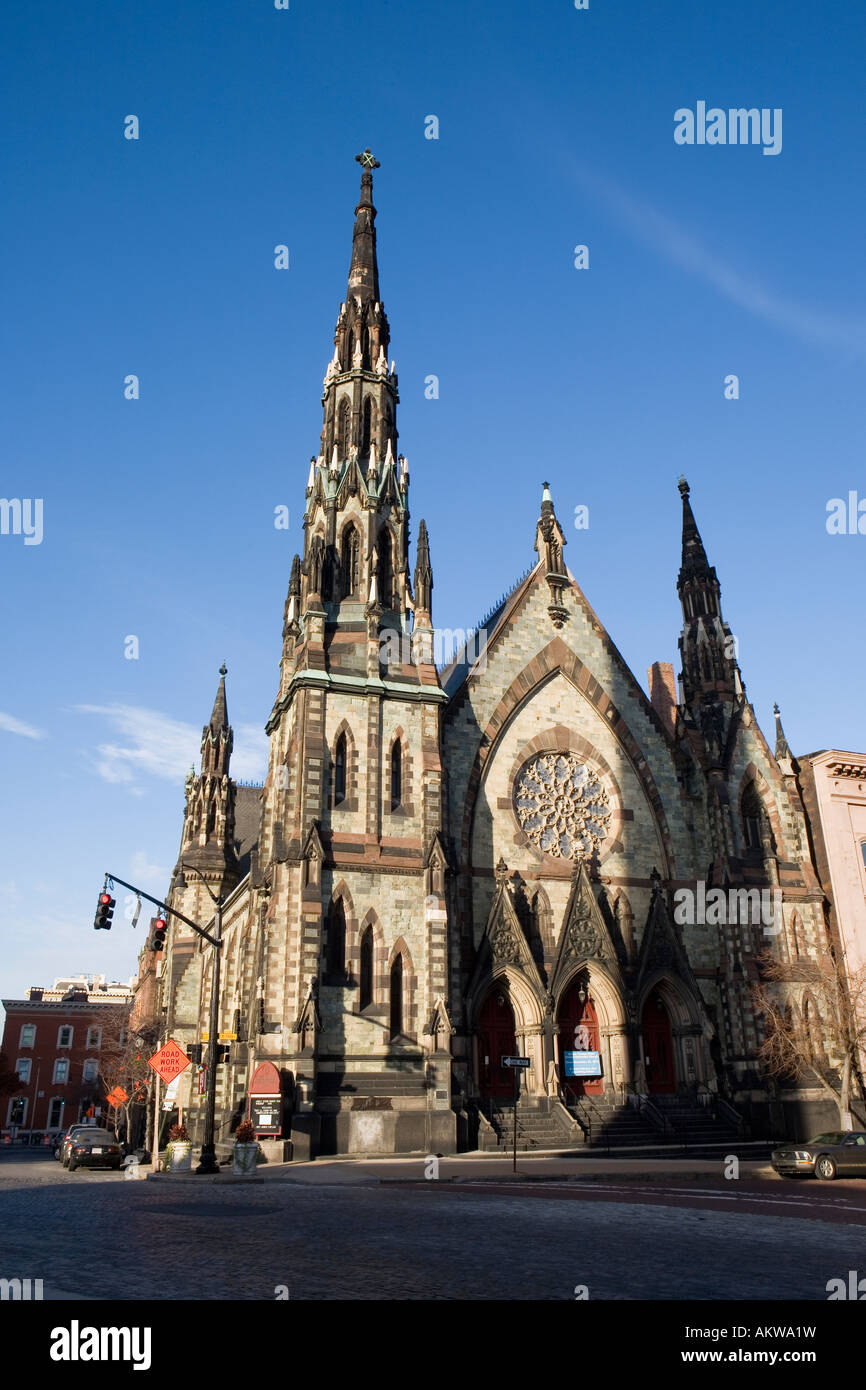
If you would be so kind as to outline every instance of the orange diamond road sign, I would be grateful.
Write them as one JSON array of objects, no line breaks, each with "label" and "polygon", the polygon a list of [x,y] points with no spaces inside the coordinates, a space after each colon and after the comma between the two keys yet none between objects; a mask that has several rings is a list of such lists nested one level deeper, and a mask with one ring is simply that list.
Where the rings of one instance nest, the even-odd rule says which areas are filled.
[{"label": "orange diamond road sign", "polygon": [[163,1047],[148,1060],[150,1065],[158,1074],[164,1082],[169,1083],[183,1072],[190,1064],[190,1060],[184,1053],[181,1047],[173,1040],[169,1040]]},{"label": "orange diamond road sign", "polygon": [[116,1107],[125,1103],[129,1098],[127,1093],[120,1085],[116,1086],[108,1093],[107,1098],[109,1105]]}]

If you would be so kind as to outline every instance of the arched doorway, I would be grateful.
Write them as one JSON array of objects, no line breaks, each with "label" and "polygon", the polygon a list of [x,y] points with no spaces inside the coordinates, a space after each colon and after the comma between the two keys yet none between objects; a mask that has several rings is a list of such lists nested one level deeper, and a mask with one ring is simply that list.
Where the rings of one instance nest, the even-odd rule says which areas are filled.
[{"label": "arched doorway", "polygon": [[644,1006],[642,1017],[643,1050],[648,1092],[652,1094],[672,1094],[676,1088],[673,1043],[670,1018],[662,996],[655,990],[648,998]]},{"label": "arched doorway", "polygon": [[600,1052],[600,1036],[598,1019],[593,999],[588,990],[586,980],[579,977],[568,988],[560,1004],[558,1016],[560,1075],[564,1084],[578,1095],[602,1095],[605,1084],[601,1076],[593,1077],[566,1076],[565,1052]]},{"label": "arched doorway", "polygon": [[512,1099],[514,1092],[513,1072],[501,1066],[501,1057],[517,1055],[514,1014],[506,990],[502,985],[493,988],[486,997],[479,1016],[477,1033],[478,1055],[478,1083],[482,1096],[500,1099]]}]

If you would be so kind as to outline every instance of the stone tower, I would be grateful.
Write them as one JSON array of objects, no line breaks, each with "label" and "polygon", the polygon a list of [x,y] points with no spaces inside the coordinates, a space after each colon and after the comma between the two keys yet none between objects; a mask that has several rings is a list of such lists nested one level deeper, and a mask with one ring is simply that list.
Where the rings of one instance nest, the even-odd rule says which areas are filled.
[{"label": "stone tower", "polygon": [[415,572],[417,607],[410,578],[408,465],[397,451],[397,375],[388,359],[389,327],[379,292],[372,182],[377,163],[367,150],[358,157],[362,170],[346,298],[341,304],[322,399],[324,415],[319,455],[311,460],[306,490],[303,555],[294,559],[285,607],[279,689],[268,723],[270,757],[259,848],[267,941],[263,977],[264,1034],[261,1051],[291,1075],[294,1088],[293,1134],[300,1153],[307,1141],[324,1150],[454,1147],[445,1023],[446,941],[439,723],[444,696],[432,658],[432,572],[426,527],[421,522]]}]

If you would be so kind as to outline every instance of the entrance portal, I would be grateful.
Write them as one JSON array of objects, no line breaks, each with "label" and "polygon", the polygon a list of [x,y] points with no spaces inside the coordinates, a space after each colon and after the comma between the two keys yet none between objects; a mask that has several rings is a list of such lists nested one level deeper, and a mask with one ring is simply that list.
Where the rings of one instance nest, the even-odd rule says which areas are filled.
[{"label": "entrance portal", "polygon": [[477,1034],[478,1056],[478,1085],[483,1096],[499,1099],[512,1099],[514,1092],[513,1072],[501,1066],[501,1056],[515,1056],[517,1051],[514,1015],[507,993],[502,986],[495,986],[488,994],[480,1012]]},{"label": "entrance portal", "polygon": [[600,1052],[600,1037],[598,1020],[593,1001],[586,988],[585,980],[574,980],[562,1000],[559,1010],[559,1045],[560,1073],[563,1083],[578,1095],[602,1095],[604,1087],[603,1077],[565,1077],[565,1051]]},{"label": "entrance portal", "polygon": [[654,993],[646,1001],[642,1017],[643,1046],[648,1092],[652,1094],[672,1094],[675,1090],[675,1074],[673,1054],[673,1044],[670,1019],[666,1006],[660,994]]}]

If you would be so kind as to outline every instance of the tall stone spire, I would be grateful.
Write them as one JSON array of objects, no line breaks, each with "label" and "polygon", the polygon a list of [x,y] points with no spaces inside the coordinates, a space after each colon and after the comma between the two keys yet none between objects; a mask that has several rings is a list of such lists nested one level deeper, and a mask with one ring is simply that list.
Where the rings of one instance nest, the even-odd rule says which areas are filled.
[{"label": "tall stone spire", "polygon": [[[389,324],[380,299],[375,226],[376,210],[372,201],[373,169],[380,167],[368,149],[355,158],[362,166],[360,198],[356,207],[346,301],[341,305],[334,340],[334,353],[324,378],[324,420],[319,455],[329,471],[353,458],[365,463],[385,459],[389,446],[394,459],[397,455],[396,407],[398,400],[397,379],[393,363],[388,364]],[[374,462],[374,471],[377,477],[381,469]]]},{"label": "tall stone spire", "polygon": [[372,171],[380,166],[368,149],[355,158],[362,166],[360,198],[356,207],[347,296],[340,308],[334,339],[334,352],[326,370],[322,400],[324,416],[318,455],[311,463],[306,493],[304,550],[300,566],[300,590],[293,611],[301,626],[301,642],[313,662],[313,649],[324,643],[326,630],[366,620],[375,560],[376,604],[387,625],[403,620],[412,603],[408,551],[408,467],[397,451],[397,374],[388,359],[389,325],[379,293]]},{"label": "tall stone spire", "polygon": [[360,292],[367,298],[378,300],[379,294],[375,223],[376,211],[372,201],[373,169],[380,167],[379,161],[375,159],[368,148],[354,158],[362,167],[360,198],[355,213],[352,253],[348,285],[349,298]]},{"label": "tall stone spire", "polygon": [[234,840],[235,822],[235,786],[229,775],[230,759],[233,746],[233,732],[228,720],[225,680],[227,669],[223,663],[210,721],[203,727],[201,746],[201,774],[186,777],[186,810],[180,860],[196,866],[212,881],[225,887],[235,882],[238,876],[238,864]]},{"label": "tall stone spire", "polygon": [[736,657],[736,642],[722,615],[719,583],[715,569],[709,563],[690,503],[690,489],[685,479],[681,478],[678,485],[683,507],[682,561],[677,586],[683,613],[683,627],[679,645],[682,661],[681,679],[683,699],[687,705],[699,700],[705,707],[721,699],[741,695],[742,689]]}]

